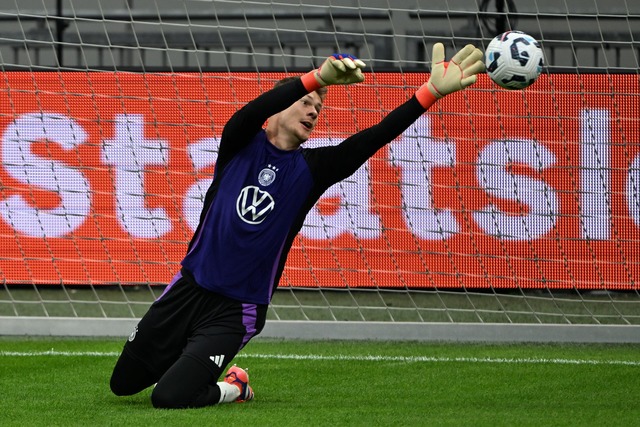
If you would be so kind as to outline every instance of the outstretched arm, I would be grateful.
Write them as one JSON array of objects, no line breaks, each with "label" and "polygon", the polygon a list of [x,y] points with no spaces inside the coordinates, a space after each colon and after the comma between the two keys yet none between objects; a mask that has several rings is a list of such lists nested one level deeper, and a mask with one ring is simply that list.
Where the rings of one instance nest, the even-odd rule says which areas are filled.
[{"label": "outstretched arm", "polygon": [[287,108],[302,97],[308,92],[298,79],[267,91],[245,105],[233,114],[226,124],[222,132],[218,160],[218,164],[223,164],[250,142],[253,137],[258,133],[267,119],[273,115]]},{"label": "outstretched arm", "polygon": [[325,60],[319,68],[301,76],[300,80],[296,80],[282,85],[262,94],[247,104],[230,118],[223,130],[218,163],[223,163],[248,144],[269,117],[287,108],[306,94],[328,85],[339,84],[349,84],[364,81],[364,76],[361,70],[366,66],[363,62],[348,54],[334,54]]},{"label": "outstretched arm", "polygon": [[479,49],[469,44],[455,54],[453,58],[448,62],[445,61],[445,51],[443,43],[437,43],[433,46],[432,55],[432,66],[431,75],[427,83],[421,86],[416,93],[416,97],[426,111],[437,100],[447,95],[463,89],[476,82],[477,74],[484,71],[483,54]]},{"label": "outstretched arm", "polygon": [[433,66],[429,80],[418,89],[413,97],[389,113],[381,122],[350,137],[337,146],[325,147],[309,151],[307,155],[307,161],[318,164],[316,170],[321,171],[323,176],[317,177],[326,187],[351,175],[383,146],[396,138],[412,124],[439,99],[447,95],[466,88],[475,82],[478,73],[484,70],[483,56],[480,50],[471,45],[467,45],[457,53],[449,62],[445,62],[445,56],[444,47],[440,42],[434,45],[432,56]]}]

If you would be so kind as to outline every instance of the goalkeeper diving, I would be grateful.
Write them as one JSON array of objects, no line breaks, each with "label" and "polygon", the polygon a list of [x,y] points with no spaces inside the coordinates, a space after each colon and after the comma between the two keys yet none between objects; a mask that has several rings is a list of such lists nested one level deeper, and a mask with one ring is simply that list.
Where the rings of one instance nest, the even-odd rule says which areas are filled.
[{"label": "goalkeeper diving", "polygon": [[377,124],[350,136],[338,145],[315,148],[304,147],[318,121],[329,86],[355,84],[364,81],[364,62],[348,54],[335,54],[327,58],[319,68],[299,77],[290,77],[277,82],[274,87],[246,104],[231,117],[223,129],[213,179],[205,197],[199,223],[189,244],[179,272],[142,318],[127,341],[113,371],[110,383],[112,392],[119,396],[135,394],[154,385],[150,400],[155,408],[200,407],[222,403],[251,401],[254,397],[247,371],[234,365],[225,371],[236,355],[265,325],[267,309],[283,271],[289,250],[309,211],[329,187],[350,176],[381,148],[401,134],[439,99],[473,84],[484,68],[482,51],[471,45],[465,46],[446,62],[444,45],[437,43],[433,48],[431,76],[412,97],[392,111]]}]

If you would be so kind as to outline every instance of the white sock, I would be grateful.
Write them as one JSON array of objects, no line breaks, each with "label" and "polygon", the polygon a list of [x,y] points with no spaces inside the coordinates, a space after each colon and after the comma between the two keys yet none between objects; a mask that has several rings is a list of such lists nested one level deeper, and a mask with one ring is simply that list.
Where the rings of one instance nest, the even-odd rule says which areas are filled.
[{"label": "white sock", "polygon": [[223,382],[218,382],[217,384],[220,389],[221,393],[220,399],[218,403],[227,403],[234,402],[240,395],[241,391],[236,385]]}]

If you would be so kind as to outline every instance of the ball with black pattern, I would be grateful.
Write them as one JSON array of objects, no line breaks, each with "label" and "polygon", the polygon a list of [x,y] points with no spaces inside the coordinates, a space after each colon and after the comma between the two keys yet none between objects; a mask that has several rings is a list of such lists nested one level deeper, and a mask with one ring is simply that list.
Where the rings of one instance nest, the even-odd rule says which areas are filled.
[{"label": "ball with black pattern", "polygon": [[485,52],[485,62],[487,73],[496,84],[505,89],[517,90],[526,88],[535,82],[541,73],[544,65],[543,53],[539,42],[531,36],[521,31],[507,31],[492,39]]}]

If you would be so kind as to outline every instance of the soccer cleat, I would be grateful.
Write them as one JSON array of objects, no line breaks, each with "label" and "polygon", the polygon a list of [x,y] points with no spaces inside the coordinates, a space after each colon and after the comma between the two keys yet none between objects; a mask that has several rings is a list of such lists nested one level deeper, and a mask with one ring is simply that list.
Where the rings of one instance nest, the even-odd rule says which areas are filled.
[{"label": "soccer cleat", "polygon": [[236,400],[236,402],[244,402],[252,400],[254,398],[254,394],[252,389],[249,384],[249,378],[247,372],[243,369],[233,365],[226,373],[224,381],[227,383],[232,384],[236,386],[240,389],[240,396]]}]

